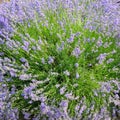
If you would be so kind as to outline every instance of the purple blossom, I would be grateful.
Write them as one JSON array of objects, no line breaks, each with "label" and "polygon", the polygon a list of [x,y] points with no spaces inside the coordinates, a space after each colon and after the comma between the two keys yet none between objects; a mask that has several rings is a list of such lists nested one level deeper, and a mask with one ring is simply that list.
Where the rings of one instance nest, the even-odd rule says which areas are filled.
[{"label": "purple blossom", "polygon": [[74,41],[74,37],[75,35],[73,33],[67,41],[68,43],[72,43]]},{"label": "purple blossom", "polygon": [[4,101],[5,99],[6,101],[6,97],[7,93],[5,92],[1,93],[0,94],[0,99]]},{"label": "purple blossom", "polygon": [[52,57],[50,56],[48,60],[48,64],[50,64],[54,63],[54,57]]},{"label": "purple blossom", "polygon": [[60,88],[60,93],[61,95],[65,93],[66,88],[65,87],[61,87],[63,88]]},{"label": "purple blossom", "polygon": [[27,41],[23,41],[24,43],[24,44],[22,47],[24,51],[25,49],[26,53],[29,49],[29,44],[31,44]]},{"label": "purple blossom", "polygon": [[97,42],[97,46],[99,47],[102,46],[103,42],[100,37]]},{"label": "purple blossom", "polygon": [[110,83],[106,82],[101,82],[101,90],[104,92],[110,93],[110,92],[112,89],[112,87]]},{"label": "purple blossom", "polygon": [[2,29],[6,26],[5,25],[3,21],[0,21],[0,29]]},{"label": "purple blossom", "polygon": [[73,96],[72,92],[70,93],[66,93],[65,96],[67,99],[74,100],[74,96]]},{"label": "purple blossom", "polygon": [[78,32],[74,35],[77,37],[82,33]]},{"label": "purple blossom", "polygon": [[0,37],[0,45],[4,44],[4,39],[3,41]]},{"label": "purple blossom", "polygon": [[76,78],[77,80],[80,76],[79,73],[76,73]]},{"label": "purple blossom", "polygon": [[0,52],[0,56],[3,56],[4,54],[4,52]]},{"label": "purple blossom", "polygon": [[29,87],[25,87],[23,91],[22,96],[25,98],[23,99],[28,99],[30,97],[34,97],[30,95],[32,94],[32,90],[36,87],[32,86],[27,86]]},{"label": "purple blossom", "polygon": [[78,58],[81,53],[81,51],[79,47],[77,47],[73,50],[72,54],[77,58]]},{"label": "purple blossom", "polygon": [[19,76],[19,79],[22,80],[28,80],[31,76],[27,74],[23,74]]},{"label": "purple blossom", "polygon": [[29,97],[32,99],[30,100],[37,101],[40,99],[39,96],[38,96],[32,92],[29,94]]},{"label": "purple blossom", "polygon": [[30,119],[31,114],[27,112],[23,112],[24,116],[24,119]]},{"label": "purple blossom", "polygon": [[4,81],[3,80],[3,75],[1,71],[0,72],[0,82]]},{"label": "purple blossom", "polygon": [[99,60],[99,64],[102,64],[106,58],[107,54],[105,53],[101,54],[97,57],[97,60]]},{"label": "purple blossom", "polygon": [[40,45],[43,44],[43,40],[42,42],[41,38],[39,38],[38,42]]},{"label": "purple blossom", "polygon": [[10,69],[10,73],[11,77],[16,77],[16,71],[14,69]]},{"label": "purple blossom", "polygon": [[3,29],[7,28],[8,24],[8,19],[1,15],[0,16],[0,29],[2,29],[5,28]]},{"label": "purple blossom", "polygon": [[47,98],[45,96],[41,95],[39,98],[39,99],[41,102],[45,102]]},{"label": "purple blossom", "polygon": [[11,94],[15,94],[16,88],[13,84],[12,86],[10,94],[11,92]]},{"label": "purple blossom", "polygon": [[[35,14],[38,15],[34,22],[40,21],[38,22],[42,24],[49,29],[48,21],[44,21],[46,16],[42,12],[45,6],[52,9],[56,12],[59,5],[61,4],[63,8],[65,8],[69,13],[68,18],[69,16],[72,22],[73,22],[79,19],[74,17],[71,13],[76,12],[79,17],[79,10],[80,12],[80,16],[85,16],[87,22],[85,24],[86,27],[92,30],[98,28],[100,33],[102,31],[108,31],[104,33],[111,35],[111,31],[115,31],[114,35],[118,34],[119,28],[119,13],[115,6],[114,6],[107,0],[93,1],[95,2],[94,6],[91,1],[89,6],[86,2],[77,0],[73,1],[69,0],[63,0],[51,2],[48,0],[36,0],[32,2],[21,1],[21,2],[13,0],[7,6],[7,3],[0,7],[0,13],[1,15],[1,7],[3,10],[3,14],[16,24],[16,22],[22,24],[26,21],[28,22],[28,26],[32,28],[32,24],[29,26],[29,22],[35,18]],[[30,86],[26,87],[26,81],[21,81],[24,83],[22,87],[23,87],[23,94],[24,99],[31,99],[29,100],[24,100],[31,104],[30,105],[34,107],[34,102],[36,101],[40,104],[41,102],[40,109],[41,111],[38,110],[36,113],[33,113],[34,118],[30,118],[31,114],[26,110],[24,113],[24,119],[34,119],[39,120],[40,118],[47,119],[41,114],[45,114],[49,120],[53,120],[54,118],[59,119],[68,120],[72,119],[76,120],[78,119],[82,119],[82,114],[86,107],[83,102],[86,100],[83,100],[76,108],[76,113],[79,117],[72,118],[68,117],[69,109],[69,101],[65,100],[61,101],[60,106],[55,112],[52,108],[54,107],[53,103],[56,101],[50,101],[51,106],[48,106],[45,102],[49,101],[49,88],[45,90],[46,96],[41,95],[42,91],[43,92],[47,85],[49,86],[50,80],[42,80],[43,77],[39,77],[39,72],[35,77],[32,73],[30,76],[27,72],[31,72],[30,71],[32,67],[28,63],[24,56],[21,56],[20,61],[25,64],[21,66],[14,67],[19,69],[18,71],[11,69],[15,62],[15,66],[16,65],[16,61],[13,61],[6,57],[6,59],[3,59],[3,53],[0,52],[0,57],[1,55],[3,60],[0,64],[0,70],[2,67],[2,72],[0,72],[0,82],[7,82],[11,77],[11,81],[13,81],[13,77],[19,77],[20,80],[28,80]],[[19,92],[19,88],[18,90],[14,85],[10,90],[9,94],[7,89],[7,85],[0,83],[0,117],[2,119],[18,120],[16,113],[13,109],[9,108],[13,105],[9,102],[3,103],[1,100],[6,100],[8,93],[9,95]],[[33,53],[38,53],[38,60],[41,60],[42,64],[46,64],[44,63],[47,62],[50,64],[54,63],[54,57],[50,56],[48,57],[48,61],[45,60],[47,56],[46,55],[44,60],[44,54],[42,59],[40,59],[39,53],[42,49],[42,45],[46,45],[46,43],[44,44],[42,40],[35,41],[31,36],[27,36],[27,41],[25,36],[20,38],[24,38],[22,47],[24,51],[33,50],[39,50]],[[15,46],[15,43],[10,41],[9,34],[4,34],[6,28],[9,27],[8,20],[3,19],[0,15],[0,37],[3,36],[7,42],[7,46],[11,48],[12,51]],[[70,101],[79,99],[79,95],[75,98],[73,91],[65,94],[66,88],[62,82],[62,84],[55,81],[54,87],[59,91],[62,97],[61,98],[65,98],[70,100]],[[96,58],[101,65],[106,59],[107,53],[102,53]],[[106,84],[101,87],[103,91],[108,93],[113,90],[108,81],[106,86]],[[78,58],[82,52],[78,46],[73,50],[72,55]],[[60,41],[61,45],[56,47],[58,51],[63,50],[66,46],[68,47],[67,43]],[[71,69],[67,69],[69,70],[61,71],[67,76],[71,79],[75,79],[72,77]],[[67,41],[69,43],[73,43],[75,38],[75,37],[79,35],[77,32],[75,35],[73,33]],[[61,74],[61,72],[51,71],[52,72],[48,72],[49,76],[45,76],[46,78],[50,76],[53,77],[56,75]],[[86,119],[95,119],[93,113],[94,109],[90,108],[87,113],[92,112],[90,118],[83,118]],[[102,42],[101,37],[97,42],[97,48],[103,45],[103,40]],[[6,118],[3,118],[2,114],[4,114],[4,106],[6,103],[7,112],[5,113]],[[80,76],[78,72],[74,71],[73,75],[78,79]],[[79,86],[79,84],[75,82],[80,80],[76,80],[77,81],[72,81],[74,88]],[[79,65],[78,63],[73,64],[73,69],[78,69]],[[100,119],[101,114],[94,115],[96,120]],[[62,30],[65,32],[64,26],[67,22],[63,20]],[[105,62],[108,64],[113,61],[111,57]],[[103,47],[107,48],[111,45],[106,42]],[[7,79],[6,75],[9,72],[11,76]],[[34,41],[34,43],[37,46],[30,47]],[[64,34],[59,40],[65,39]],[[116,85],[118,90],[120,88],[120,84]],[[43,86],[41,91],[40,84],[45,84]],[[97,96],[97,92],[95,90],[93,94]],[[37,110],[37,107],[30,110],[32,111]],[[35,62],[37,66],[40,62],[32,61]],[[3,45],[3,41],[0,40],[0,44]],[[29,55],[30,59],[31,58],[32,51]],[[78,60],[79,64],[84,64],[80,61]],[[114,97],[118,99],[117,93]],[[91,37],[86,41],[90,42]],[[102,15],[101,10],[105,13]],[[116,52],[112,51],[112,55]],[[118,104],[115,100],[115,104],[118,105]],[[115,69],[119,70],[119,68],[117,69],[115,65]],[[74,5],[76,6],[74,11]],[[41,20],[41,19],[43,19],[43,24]],[[22,70],[18,68],[24,68]],[[101,113],[104,113],[103,109]],[[35,27],[40,28],[36,25]],[[9,61],[11,64],[8,65]],[[63,109],[64,113],[61,112]],[[118,79],[114,81],[119,81]],[[18,52],[17,56],[20,53]],[[57,21],[58,23],[61,21]],[[37,84],[39,87],[37,88]],[[14,98],[12,102],[14,102]],[[92,114],[93,118],[91,118]],[[69,48],[72,49],[73,47]],[[31,79],[34,78],[35,80]],[[34,83],[29,82],[31,81]],[[113,11],[116,10],[116,12]],[[72,33],[72,28],[71,31]],[[20,48],[20,43],[19,46]],[[57,78],[59,77],[54,77]]]},{"label": "purple blossom", "polygon": [[[49,118],[52,117],[54,117],[54,111],[50,110],[47,112],[47,116],[49,116]],[[52,120],[52,119],[51,118],[51,120]],[[54,119],[53,118],[53,120],[54,120]]]},{"label": "purple blossom", "polygon": [[31,94],[31,93],[34,88],[35,87],[27,87],[24,89],[24,93],[27,94]]},{"label": "purple blossom", "polygon": [[54,115],[56,119],[60,118],[62,115],[63,114],[59,111],[55,112],[55,115]]},{"label": "purple blossom", "polygon": [[41,103],[40,108],[40,109],[42,113],[42,114],[46,114],[49,110],[49,108],[45,103]]},{"label": "purple blossom", "polygon": [[75,67],[78,68],[79,64],[77,63],[75,63]]},{"label": "purple blossom", "polygon": [[6,87],[7,85],[6,84],[2,84],[2,87]]},{"label": "purple blossom", "polygon": [[35,50],[38,48],[36,46],[32,46],[32,50],[36,51]]},{"label": "purple blossom", "polygon": [[20,61],[24,63],[26,62],[26,59],[22,57],[21,59],[20,57]]},{"label": "purple blossom", "polygon": [[63,107],[67,108],[68,106],[68,100],[62,100],[60,104],[61,107]]},{"label": "purple blossom", "polygon": [[79,115],[81,115],[83,113],[86,108],[86,105],[84,105],[80,108]]}]

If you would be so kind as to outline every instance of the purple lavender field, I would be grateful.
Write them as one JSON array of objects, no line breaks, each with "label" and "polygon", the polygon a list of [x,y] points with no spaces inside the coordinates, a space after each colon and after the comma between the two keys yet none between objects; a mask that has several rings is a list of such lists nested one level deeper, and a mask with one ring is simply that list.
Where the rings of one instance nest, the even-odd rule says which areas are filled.
[{"label": "purple lavender field", "polygon": [[33,0],[11,0],[8,2],[3,2],[0,6],[0,120],[120,120],[120,1],[110,0]]}]

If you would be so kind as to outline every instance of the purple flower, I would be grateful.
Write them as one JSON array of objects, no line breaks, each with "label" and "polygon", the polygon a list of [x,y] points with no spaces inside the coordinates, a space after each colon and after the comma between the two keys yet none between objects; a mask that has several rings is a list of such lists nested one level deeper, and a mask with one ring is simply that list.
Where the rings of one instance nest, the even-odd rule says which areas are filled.
[{"label": "purple flower", "polygon": [[40,109],[42,113],[42,114],[46,114],[49,110],[49,108],[45,103],[41,103],[40,108]]},{"label": "purple flower", "polygon": [[0,15],[0,29],[7,28],[8,24],[8,18],[7,20],[4,16]]},{"label": "purple flower", "polygon": [[2,87],[6,87],[7,85],[6,84],[2,84]]},{"label": "purple flower", "polygon": [[65,87],[61,87],[63,88],[60,88],[60,93],[61,95],[65,93],[66,88]]},{"label": "purple flower", "polygon": [[15,94],[16,87],[13,85],[11,90],[11,94]]},{"label": "purple flower", "polygon": [[30,118],[31,114],[26,112],[23,112],[24,116],[24,119],[30,119],[29,116]]},{"label": "purple flower", "polygon": [[32,46],[32,50],[36,51],[35,50],[38,48],[36,46]]},{"label": "purple flower", "polygon": [[78,57],[81,53],[81,51],[79,47],[76,47],[73,51],[72,53],[77,59]]},{"label": "purple flower", "polygon": [[56,119],[60,118],[62,115],[63,114],[59,111],[55,112],[55,115],[54,115]]},{"label": "purple flower", "polygon": [[60,104],[61,107],[63,107],[67,108],[68,106],[68,100],[62,100]]},{"label": "purple flower", "polygon": [[24,45],[22,46],[23,50],[28,51],[29,47],[29,43],[30,44],[28,41],[24,41]]},{"label": "purple flower", "polygon": [[4,44],[5,41],[4,40],[0,38],[0,45]]},{"label": "purple flower", "polygon": [[48,64],[50,64],[54,63],[54,58],[50,56],[48,60]]},{"label": "purple flower", "polygon": [[67,39],[68,43],[72,43],[74,40],[74,36],[76,35],[72,34],[68,40]]},{"label": "purple flower", "polygon": [[100,37],[97,42],[97,46],[99,47],[102,46],[103,42]]},{"label": "purple flower", "polygon": [[24,93],[27,94],[31,94],[31,93],[34,88],[35,87],[28,86],[30,87],[26,87],[24,90]]},{"label": "purple flower", "polygon": [[54,111],[50,110],[47,112],[47,116],[49,117],[53,117],[54,113]]},{"label": "purple flower", "polygon": [[45,102],[46,101],[46,97],[44,97],[43,95],[39,97],[39,99],[41,102]]},{"label": "purple flower", "polygon": [[20,57],[20,61],[24,63],[26,62],[26,59],[22,57],[21,59]]},{"label": "purple flower", "polygon": [[15,71],[11,69],[10,72],[11,77],[16,77],[16,72]]},{"label": "purple flower", "polygon": [[4,104],[3,102],[0,102],[0,108],[3,108]]},{"label": "purple flower", "polygon": [[39,120],[39,118],[37,117],[33,118],[31,119],[33,120]]},{"label": "purple flower", "polygon": [[19,79],[22,80],[26,80],[30,78],[30,75],[26,74],[23,74],[19,76]]},{"label": "purple flower", "polygon": [[3,75],[1,71],[0,73],[0,82],[4,81],[3,80]]},{"label": "purple flower", "polygon": [[4,52],[0,52],[0,56],[3,56],[4,54]]},{"label": "purple flower", "polygon": [[76,73],[76,78],[77,80],[80,76],[79,73]]},{"label": "purple flower", "polygon": [[81,115],[84,111],[86,108],[86,106],[84,104],[80,109],[79,114]]},{"label": "purple flower", "polygon": [[97,60],[99,60],[99,64],[102,64],[106,58],[107,54],[105,53],[101,54],[97,57]]},{"label": "purple flower", "polygon": [[43,40],[42,42],[41,38],[39,38],[38,42],[40,45],[43,44]]},{"label": "purple flower", "polygon": [[82,33],[78,32],[74,35],[77,37]]},{"label": "purple flower", "polygon": [[25,98],[23,99],[28,99],[30,96],[31,98],[35,96],[32,96],[32,90],[36,87],[32,86],[27,86],[29,87],[24,88],[23,93],[21,95]]},{"label": "purple flower", "polygon": [[5,27],[5,23],[2,21],[0,21],[0,29],[4,28]]},{"label": "purple flower", "polygon": [[67,99],[73,100],[74,98],[75,97],[71,94],[73,93],[66,93],[65,96]]},{"label": "purple flower", "polygon": [[75,67],[78,68],[79,64],[77,63],[75,63]]}]

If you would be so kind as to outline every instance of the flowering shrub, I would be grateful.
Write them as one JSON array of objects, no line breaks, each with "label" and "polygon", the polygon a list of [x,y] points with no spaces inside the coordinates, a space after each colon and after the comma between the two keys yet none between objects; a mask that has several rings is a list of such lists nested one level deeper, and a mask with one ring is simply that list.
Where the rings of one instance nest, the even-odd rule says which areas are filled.
[{"label": "flowering shrub", "polygon": [[[1,15],[4,15],[6,20],[0,20],[0,25],[1,29],[0,36],[0,51],[0,65],[1,69],[0,76],[1,85],[0,94],[0,119],[8,119],[13,120],[22,119],[43,120],[41,119],[58,120],[68,120],[72,119],[76,120],[87,119],[108,119],[114,116],[115,112],[119,113],[118,108],[114,108],[112,116],[110,111],[111,107],[111,102],[118,106],[119,104],[117,100],[119,99],[120,82],[119,84],[120,74],[119,76],[120,64],[119,60],[120,52],[120,43],[114,36],[108,35],[105,34],[109,32],[104,25],[102,26],[106,32],[99,32],[97,28],[94,30],[89,28],[88,22],[94,22],[94,20],[91,21],[92,16],[87,10],[86,5],[92,5],[88,2],[68,1],[44,1],[26,2],[13,1],[5,5],[9,11],[1,11]],[[86,10],[83,14],[82,7]],[[96,26],[99,26],[99,21]],[[91,23],[92,27],[95,26]],[[115,33],[113,29],[112,33]]]}]

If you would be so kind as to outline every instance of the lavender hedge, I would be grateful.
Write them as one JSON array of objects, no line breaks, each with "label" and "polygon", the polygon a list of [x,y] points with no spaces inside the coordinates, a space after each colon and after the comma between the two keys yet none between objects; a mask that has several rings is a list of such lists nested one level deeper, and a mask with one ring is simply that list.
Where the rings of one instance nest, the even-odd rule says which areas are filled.
[{"label": "lavender hedge", "polygon": [[89,0],[84,1],[80,0],[37,0],[33,1],[11,0],[10,2],[1,4],[0,7],[0,120],[74,120],[102,120],[120,119],[120,72],[120,60],[119,62],[120,54],[120,10],[119,12],[120,7],[111,0],[101,0],[97,1],[93,0],[89,1]]}]

